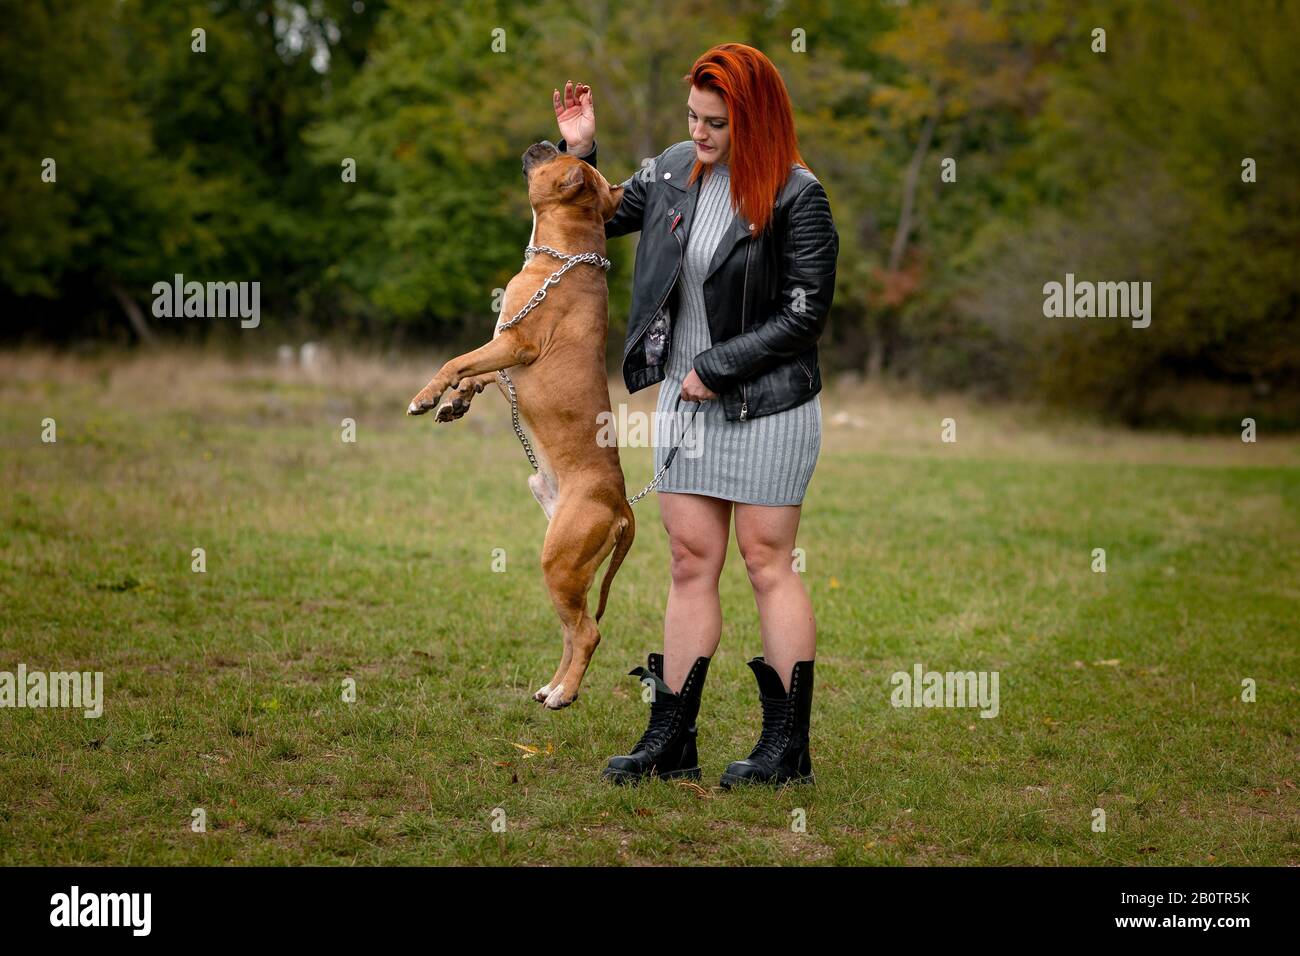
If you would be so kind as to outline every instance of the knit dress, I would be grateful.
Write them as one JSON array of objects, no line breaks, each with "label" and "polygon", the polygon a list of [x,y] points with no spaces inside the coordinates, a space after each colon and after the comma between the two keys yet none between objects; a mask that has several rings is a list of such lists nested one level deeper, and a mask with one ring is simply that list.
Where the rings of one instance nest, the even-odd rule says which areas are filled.
[{"label": "knit dress", "polygon": [[656,406],[655,473],[662,467],[670,449],[680,442],[681,446],[657,491],[698,494],[744,503],[768,505],[801,505],[821,449],[822,413],[818,395],[796,407],[776,413],[738,421],[727,421],[721,400],[712,399],[698,403],[699,409],[691,423],[697,403],[685,400],[677,404],[684,378],[691,371],[695,357],[712,346],[702,285],[715,250],[738,212],[731,199],[728,166],[717,162],[703,180],[684,255],[676,314],[672,317],[668,359]]}]

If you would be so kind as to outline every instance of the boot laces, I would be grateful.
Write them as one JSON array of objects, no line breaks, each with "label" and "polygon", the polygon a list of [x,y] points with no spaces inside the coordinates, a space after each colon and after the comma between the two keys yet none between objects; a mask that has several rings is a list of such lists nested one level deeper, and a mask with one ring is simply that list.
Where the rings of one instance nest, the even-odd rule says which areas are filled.
[{"label": "boot laces", "polygon": [[651,711],[648,727],[632,750],[633,753],[643,750],[648,751],[662,747],[670,737],[678,707],[677,697],[669,697],[660,694],[651,704]]},{"label": "boot laces", "polygon": [[788,697],[761,697],[762,717],[762,729],[758,743],[750,755],[750,760],[763,759],[773,761],[779,760],[785,750],[790,738],[790,729],[793,713],[793,699]]}]

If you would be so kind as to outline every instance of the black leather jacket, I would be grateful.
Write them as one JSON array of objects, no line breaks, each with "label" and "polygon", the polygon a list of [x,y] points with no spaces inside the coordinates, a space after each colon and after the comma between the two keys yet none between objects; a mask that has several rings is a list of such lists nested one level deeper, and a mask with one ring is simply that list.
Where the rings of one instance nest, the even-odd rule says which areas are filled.
[{"label": "black leather jacket", "polygon": [[[839,241],[823,186],[806,167],[795,165],[774,206],[772,225],[756,240],[751,240],[749,223],[739,212],[715,251],[703,288],[712,345],[694,359],[693,367],[704,384],[720,396],[728,420],[746,420],[786,410],[812,399],[822,388],[817,341],[825,327],[834,292]],[[621,372],[630,393],[664,380],[684,251],[701,182],[686,186],[696,153],[690,140],[674,144],[622,184],[625,190],[618,212],[605,226],[607,239],[640,230],[635,265],[632,302]],[[595,144],[589,154],[580,158],[596,166]],[[563,138],[557,148],[568,151]]]}]

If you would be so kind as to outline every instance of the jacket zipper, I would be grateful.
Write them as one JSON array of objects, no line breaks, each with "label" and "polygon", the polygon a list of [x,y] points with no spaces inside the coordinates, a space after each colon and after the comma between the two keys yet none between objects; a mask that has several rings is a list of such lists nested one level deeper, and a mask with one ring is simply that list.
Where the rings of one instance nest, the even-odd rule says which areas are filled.
[{"label": "jacket zipper", "polygon": [[[747,247],[746,260],[742,291],[741,333],[743,334],[745,327],[745,307],[747,298],[748,276],[749,266],[753,245],[752,237]],[[747,415],[747,396],[745,382],[741,382],[742,402],[740,413],[740,420],[745,420]]]},{"label": "jacket zipper", "polygon": [[796,360],[800,367],[805,373],[809,380],[810,388],[813,386],[813,376],[800,358],[796,357]]},{"label": "jacket zipper", "polygon": [[654,318],[663,307],[668,296],[675,284],[679,275],[684,257],[684,249],[681,238],[675,234],[676,225],[682,217],[678,212],[670,228],[670,233],[674,235],[679,245],[679,260],[674,275],[652,317],[651,322],[646,324],[629,351],[629,356],[647,332],[650,324],[653,324]]}]

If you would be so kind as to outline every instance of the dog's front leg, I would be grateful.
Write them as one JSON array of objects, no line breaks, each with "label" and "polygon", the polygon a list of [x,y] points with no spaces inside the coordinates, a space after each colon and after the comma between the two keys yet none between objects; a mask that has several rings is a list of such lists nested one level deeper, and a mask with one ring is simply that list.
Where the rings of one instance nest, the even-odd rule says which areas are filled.
[{"label": "dog's front leg", "polygon": [[409,404],[407,414],[419,415],[437,407],[444,392],[450,387],[457,387],[462,379],[516,366],[529,364],[536,359],[540,351],[536,345],[526,340],[513,329],[509,329],[498,336],[490,343],[447,362]]},{"label": "dog's front leg", "polygon": [[474,376],[463,379],[451,393],[449,399],[439,406],[436,416],[437,421],[446,422],[459,419],[467,413],[475,396],[495,380],[497,373],[489,372],[479,376]]}]

